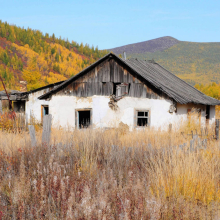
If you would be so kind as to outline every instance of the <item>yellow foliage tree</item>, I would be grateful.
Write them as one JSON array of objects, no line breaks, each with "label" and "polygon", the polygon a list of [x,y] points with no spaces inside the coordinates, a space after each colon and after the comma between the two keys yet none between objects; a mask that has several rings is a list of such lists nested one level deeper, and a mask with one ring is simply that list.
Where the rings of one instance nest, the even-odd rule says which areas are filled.
[{"label": "yellow foliage tree", "polygon": [[23,77],[26,82],[27,80],[27,89],[30,90],[36,89],[40,87],[45,85],[41,77],[41,73],[40,73],[36,63],[36,59],[33,58],[29,63],[28,67],[27,68],[23,70]]}]

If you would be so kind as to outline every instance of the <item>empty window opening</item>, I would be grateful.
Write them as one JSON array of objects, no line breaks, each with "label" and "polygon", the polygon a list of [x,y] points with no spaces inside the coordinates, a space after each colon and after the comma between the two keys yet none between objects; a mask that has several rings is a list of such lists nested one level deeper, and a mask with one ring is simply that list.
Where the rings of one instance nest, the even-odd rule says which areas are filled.
[{"label": "empty window opening", "polygon": [[207,120],[210,119],[210,106],[208,104],[206,107],[206,118]]},{"label": "empty window opening", "polygon": [[148,126],[149,124],[149,111],[137,111],[137,126]]},{"label": "empty window opening", "polygon": [[80,129],[89,127],[91,119],[91,114],[90,110],[87,110],[83,111],[78,111],[78,128]]},{"label": "empty window opening", "polygon": [[13,107],[15,112],[25,112],[25,101],[14,101],[13,103]]}]

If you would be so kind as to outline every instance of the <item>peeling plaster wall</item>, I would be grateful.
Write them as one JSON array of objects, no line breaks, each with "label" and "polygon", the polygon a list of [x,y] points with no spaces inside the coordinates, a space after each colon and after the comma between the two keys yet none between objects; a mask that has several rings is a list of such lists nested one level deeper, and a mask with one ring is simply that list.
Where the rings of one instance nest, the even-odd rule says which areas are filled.
[{"label": "peeling plaster wall", "polygon": [[38,99],[38,97],[46,93],[47,92],[49,92],[49,90],[48,88],[46,89],[32,93],[29,94],[29,99],[30,100],[26,101],[25,111],[28,117],[29,120],[30,118],[31,113],[37,121],[41,122],[41,105],[49,105],[49,101],[41,100]]},{"label": "peeling plaster wall", "polygon": [[[118,108],[117,112],[112,110],[108,107],[109,97],[103,96],[94,96],[86,98],[80,97],[82,98],[71,96],[53,96],[49,103],[49,110],[53,117],[53,126],[71,127],[75,127],[75,110],[77,109],[92,108],[92,121],[93,127],[116,127],[121,122],[126,124],[132,129],[135,125],[135,110],[150,110],[150,126],[157,128],[166,128],[170,123],[178,125],[181,121],[187,119],[187,109],[196,108],[202,109],[202,118],[201,120],[202,124],[205,124],[205,105],[195,105],[191,104],[187,105],[177,105],[177,112],[170,114],[169,109],[172,102],[171,100],[165,100],[153,99],[141,98],[125,97],[117,102]],[[215,108],[211,106],[210,111],[211,115],[210,122],[214,122],[215,118]],[[38,105],[34,108],[37,109]]]},{"label": "peeling plaster wall", "polygon": [[[201,124],[203,127],[206,123],[206,107],[205,105],[193,104],[189,103],[191,104],[181,105],[183,104],[177,104],[177,111],[176,115],[179,119],[179,121],[183,121],[187,119],[187,113],[188,109],[192,109],[193,108],[197,109],[201,109]],[[215,106],[210,106],[210,116],[209,123],[212,124],[215,122]]]}]

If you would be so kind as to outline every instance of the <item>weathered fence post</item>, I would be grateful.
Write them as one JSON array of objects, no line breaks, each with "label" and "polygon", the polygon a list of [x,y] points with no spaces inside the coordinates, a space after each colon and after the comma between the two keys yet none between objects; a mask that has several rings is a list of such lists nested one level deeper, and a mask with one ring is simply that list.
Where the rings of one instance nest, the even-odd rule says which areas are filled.
[{"label": "weathered fence post", "polygon": [[219,119],[216,119],[215,128],[216,141],[217,140],[219,140]]},{"label": "weathered fence post", "polygon": [[51,134],[51,130],[52,116],[50,113],[49,115],[45,115],[43,118],[43,129],[42,140],[42,144],[46,144],[49,145]]},{"label": "weathered fence post", "polygon": [[2,101],[0,99],[0,114],[2,114]]},{"label": "weathered fence post", "polygon": [[26,112],[25,116],[25,120],[26,132],[28,129],[28,116]]},{"label": "weathered fence post", "polygon": [[28,125],[30,135],[31,139],[31,143],[32,147],[35,147],[37,143],[35,134],[35,130],[34,125]]}]

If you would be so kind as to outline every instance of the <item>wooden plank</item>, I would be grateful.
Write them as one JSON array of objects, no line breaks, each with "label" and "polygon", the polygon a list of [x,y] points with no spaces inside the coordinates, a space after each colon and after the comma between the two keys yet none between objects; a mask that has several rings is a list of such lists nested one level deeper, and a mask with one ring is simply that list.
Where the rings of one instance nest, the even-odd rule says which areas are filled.
[{"label": "wooden plank", "polygon": [[98,82],[98,76],[96,71],[95,70],[94,68],[91,72],[91,75],[94,75],[92,83],[93,82]]},{"label": "wooden plank", "polygon": [[108,84],[108,95],[107,93],[108,96],[112,94],[113,94],[113,84],[114,83],[110,82]]},{"label": "wooden plank", "polygon": [[132,83],[133,81],[133,75],[129,72],[127,70],[127,81],[128,83]]},{"label": "wooden plank", "polygon": [[129,74],[126,69],[123,69],[123,81],[124,83],[128,83],[128,76]]},{"label": "wooden plank", "polygon": [[0,112],[2,115],[2,101],[0,99]]},{"label": "wooden plank", "polygon": [[110,60],[110,81],[113,82],[114,82],[114,64],[113,60]]},{"label": "wooden plank", "polygon": [[43,118],[43,129],[42,140],[42,144],[44,144],[49,145],[51,136],[51,130],[52,120],[52,116],[50,113],[49,115],[45,115]]},{"label": "wooden plank", "polygon": [[99,87],[97,95],[102,95],[102,82],[98,82],[98,89]]},{"label": "wooden plank", "polygon": [[114,82],[118,82],[118,78],[117,69],[117,64],[118,63],[114,62]]},{"label": "wooden plank", "polygon": [[37,143],[35,134],[35,130],[34,125],[28,125],[29,132],[31,140],[31,144],[33,148],[34,147],[38,144]]},{"label": "wooden plank", "polygon": [[120,65],[119,68],[119,80],[122,84],[124,81],[124,72],[122,67]]},{"label": "wooden plank", "polygon": [[147,92],[147,87],[148,86],[144,85],[143,86],[142,96],[140,97],[145,98],[146,98]]},{"label": "wooden plank", "polygon": [[140,83],[138,84],[137,85],[137,96],[135,97],[141,98],[142,97],[143,89],[143,85],[144,84]]},{"label": "wooden plank", "polygon": [[105,64],[107,65],[106,72],[106,82],[110,82],[110,65],[109,61]]},{"label": "wooden plank", "polygon": [[85,95],[87,97],[92,96],[92,92],[91,87],[92,82],[88,82],[87,84],[86,82]]}]

